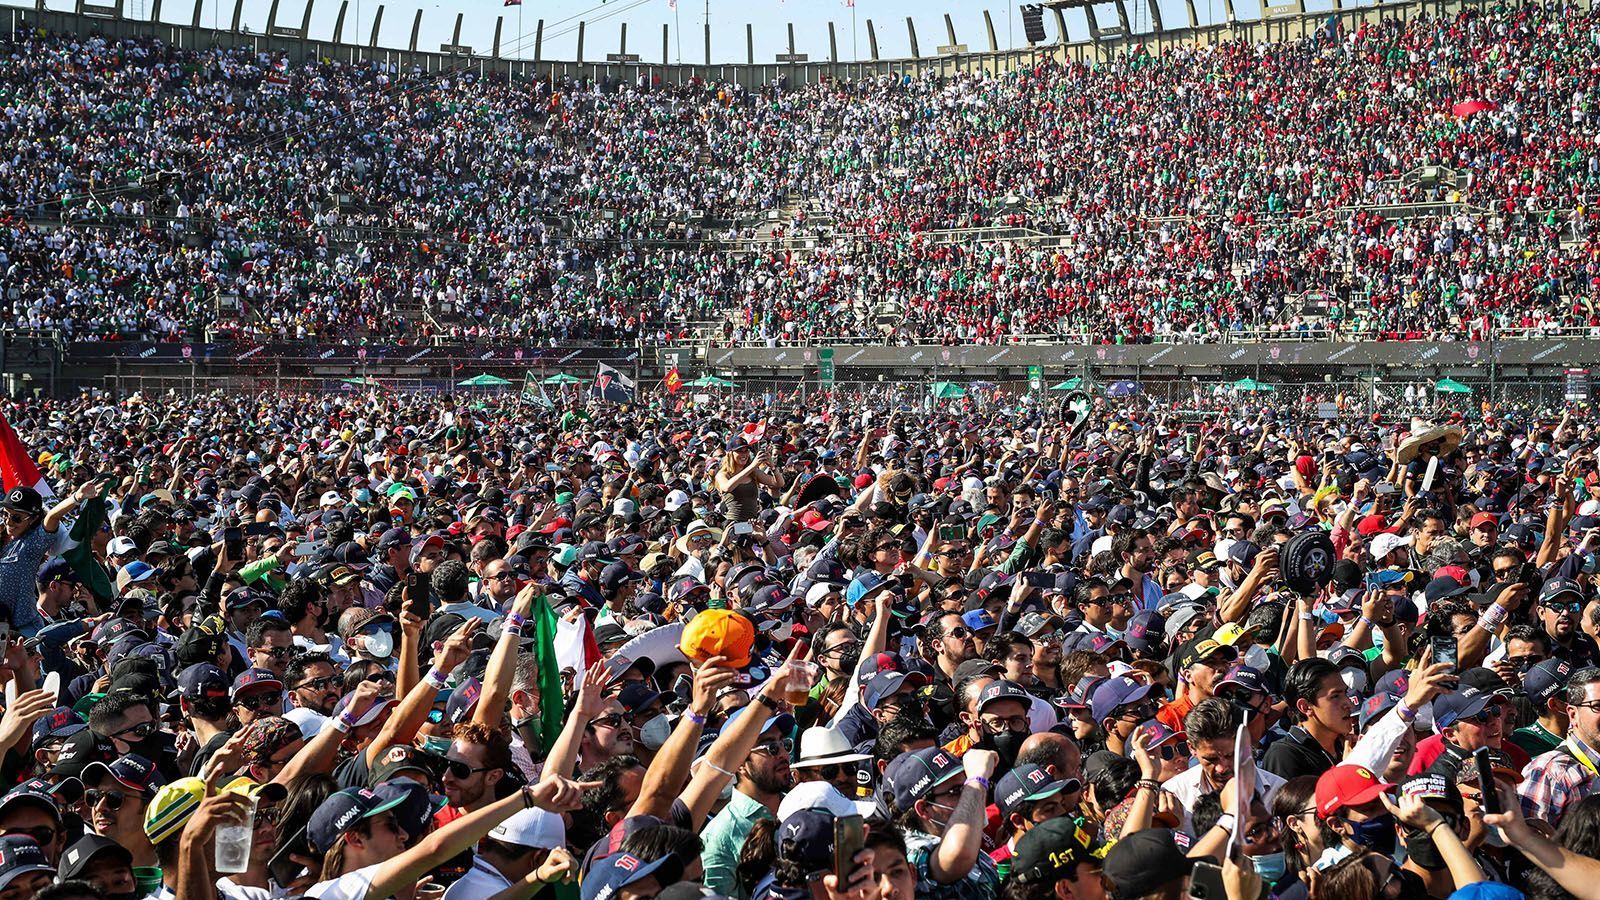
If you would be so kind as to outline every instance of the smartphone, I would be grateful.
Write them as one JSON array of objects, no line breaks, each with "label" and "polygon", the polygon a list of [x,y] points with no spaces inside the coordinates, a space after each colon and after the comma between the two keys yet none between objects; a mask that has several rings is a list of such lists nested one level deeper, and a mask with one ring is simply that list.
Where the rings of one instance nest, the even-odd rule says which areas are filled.
[{"label": "smartphone", "polygon": [[734,524],[733,529],[734,536],[741,537],[752,535],[753,530],[752,525],[748,522],[739,522]]},{"label": "smartphone", "polygon": [[428,594],[428,581],[420,572],[410,571],[407,576],[405,592],[406,596],[406,610],[413,615],[423,620],[427,620],[431,616],[430,601]]},{"label": "smartphone", "polygon": [[1453,672],[1458,663],[1457,643],[1454,637],[1433,637],[1430,642],[1432,654],[1432,664],[1444,663],[1448,664]]},{"label": "smartphone", "polygon": [[1055,588],[1056,576],[1049,572],[1043,571],[1030,571],[1023,574],[1024,581],[1032,587],[1043,590]]},{"label": "smartphone", "polygon": [[938,529],[937,539],[942,542],[951,542],[965,540],[965,534],[962,526],[955,524],[941,524]]},{"label": "smartphone", "polygon": [[843,889],[856,869],[855,858],[864,848],[865,835],[863,818],[859,815],[848,815],[834,818],[834,872],[839,886]]},{"label": "smartphone", "polygon": [[686,706],[692,700],[692,678],[689,674],[685,673],[678,678],[673,684],[672,693],[677,697],[680,702]]},{"label": "smartphone", "polygon": [[242,531],[239,527],[229,527],[224,530],[223,538],[228,558],[235,561],[241,560],[244,554],[244,539]]},{"label": "smartphone", "polygon": [[1480,802],[1483,813],[1494,814],[1502,812],[1488,748],[1482,747],[1474,751],[1473,756],[1478,774],[1481,797]]},{"label": "smartphone", "polygon": [[1188,897],[1194,900],[1224,900],[1229,896],[1224,883],[1221,867],[1209,858],[1201,858],[1194,863],[1189,882]]},{"label": "smartphone", "polygon": [[318,551],[319,545],[317,542],[308,541],[297,543],[292,553],[296,557],[308,557],[312,556]]}]

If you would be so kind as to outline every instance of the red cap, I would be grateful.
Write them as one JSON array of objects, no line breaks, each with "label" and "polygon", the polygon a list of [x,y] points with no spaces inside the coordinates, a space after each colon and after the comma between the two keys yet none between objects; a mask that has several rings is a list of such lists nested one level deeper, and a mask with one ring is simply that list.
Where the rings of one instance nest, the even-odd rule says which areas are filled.
[{"label": "red cap", "polygon": [[801,527],[812,531],[823,531],[829,527],[829,521],[815,510],[806,510],[796,520]]},{"label": "red cap", "polygon": [[1470,528],[1477,528],[1486,525],[1498,528],[1499,522],[1499,517],[1493,513],[1487,512],[1479,512],[1472,517],[1470,521]]},{"label": "red cap", "polygon": [[873,483],[874,477],[870,474],[864,473],[857,476],[853,482],[856,489],[864,489]]},{"label": "red cap", "polygon": [[1382,781],[1370,770],[1362,766],[1338,765],[1326,771],[1318,778],[1315,789],[1315,804],[1319,819],[1326,819],[1341,809],[1360,806],[1371,802],[1384,792],[1393,789],[1394,785]]},{"label": "red cap", "polygon": [[1361,536],[1370,537],[1380,533],[1395,533],[1395,529],[1387,528],[1387,520],[1383,515],[1372,514],[1359,519],[1357,526],[1357,531]]}]

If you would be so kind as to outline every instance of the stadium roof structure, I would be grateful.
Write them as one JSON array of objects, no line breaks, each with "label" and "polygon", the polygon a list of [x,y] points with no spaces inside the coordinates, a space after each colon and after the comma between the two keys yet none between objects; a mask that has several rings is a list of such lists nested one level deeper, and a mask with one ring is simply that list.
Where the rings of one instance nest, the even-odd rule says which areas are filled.
[{"label": "stadium roof structure", "polygon": [[[840,56],[838,36],[830,20],[826,55],[797,52],[793,22],[787,26],[787,50],[770,61],[755,57],[754,25],[746,23],[743,62],[714,62],[711,30],[686,36],[663,24],[659,43],[630,34],[626,23],[609,22],[604,39],[584,21],[559,26],[562,33],[576,27],[576,59],[555,60],[545,57],[545,19],[536,19],[520,38],[516,17],[497,14],[487,46],[469,45],[465,12],[437,23],[438,7],[404,7],[412,17],[404,46],[380,45],[380,33],[389,4],[380,1],[363,16],[350,16],[354,0],[307,0],[298,19],[289,18],[281,0],[273,0],[264,30],[244,23],[245,0],[214,0],[210,18],[202,15],[206,0],[74,0],[71,9],[51,9],[41,0],[29,6],[12,6],[13,26],[87,35],[157,38],[182,48],[235,44],[286,54],[291,61],[379,59],[430,72],[469,67],[510,77],[656,78],[669,83],[714,79],[756,88],[782,78],[796,84],[832,78],[868,78],[891,74],[1013,71],[1048,57],[1089,62],[1131,53],[1160,53],[1164,48],[1231,40],[1252,42],[1293,40],[1334,26],[1353,28],[1363,21],[1427,13],[1426,0],[1413,0],[1357,7],[1338,0],[1335,10],[1307,12],[1302,1],[1262,6],[1260,18],[1240,18],[1231,0],[1209,0],[1207,21],[1201,20],[1194,0],[1185,0],[1188,22],[1165,21],[1156,0],[1056,0],[1023,6],[1054,14],[1054,35],[1033,28],[1024,47],[1002,48],[991,13],[985,9],[983,35],[959,35],[950,13],[943,13],[943,35],[919,35],[911,17],[905,21],[910,56],[886,59],[880,54],[879,29],[890,25],[865,17],[867,58],[852,60]],[[312,27],[316,10],[337,3],[337,16],[330,32],[319,33]],[[1089,38],[1075,41],[1069,32],[1066,13],[1082,10]],[[703,51],[703,62],[674,61],[678,42]],[[421,43],[425,15],[432,33],[452,35],[435,50]],[[1097,10],[1114,6],[1114,22]],[[559,23],[551,22],[552,40]]]}]

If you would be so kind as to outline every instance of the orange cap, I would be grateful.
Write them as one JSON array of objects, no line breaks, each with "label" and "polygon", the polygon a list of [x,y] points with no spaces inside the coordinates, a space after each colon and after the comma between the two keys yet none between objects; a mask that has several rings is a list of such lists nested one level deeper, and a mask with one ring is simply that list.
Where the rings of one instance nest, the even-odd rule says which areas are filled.
[{"label": "orange cap", "polygon": [[755,627],[746,617],[733,611],[713,609],[700,612],[686,624],[678,647],[690,661],[700,663],[714,656],[725,657],[728,665],[734,668],[743,668],[750,664],[750,655],[755,636]]}]

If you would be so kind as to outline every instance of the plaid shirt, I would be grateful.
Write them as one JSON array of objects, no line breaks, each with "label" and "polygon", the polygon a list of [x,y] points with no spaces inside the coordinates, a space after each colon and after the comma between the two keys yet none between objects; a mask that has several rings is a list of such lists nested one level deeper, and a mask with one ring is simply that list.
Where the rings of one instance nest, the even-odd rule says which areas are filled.
[{"label": "plaid shirt", "polygon": [[[1559,747],[1536,758],[1525,771],[1527,776],[1518,788],[1524,814],[1527,818],[1537,818],[1553,825],[1559,824],[1568,806],[1597,791],[1597,775],[1565,749]],[[1592,759],[1600,759],[1600,754],[1580,742],[1580,748]]]}]

